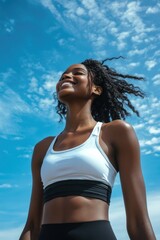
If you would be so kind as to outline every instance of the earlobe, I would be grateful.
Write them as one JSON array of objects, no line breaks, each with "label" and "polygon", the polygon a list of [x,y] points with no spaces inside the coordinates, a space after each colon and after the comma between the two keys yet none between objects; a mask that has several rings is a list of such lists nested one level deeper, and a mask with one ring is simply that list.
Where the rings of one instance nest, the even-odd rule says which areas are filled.
[{"label": "earlobe", "polygon": [[94,86],[93,91],[94,94],[97,95],[101,95],[102,93],[102,87],[98,86]]}]

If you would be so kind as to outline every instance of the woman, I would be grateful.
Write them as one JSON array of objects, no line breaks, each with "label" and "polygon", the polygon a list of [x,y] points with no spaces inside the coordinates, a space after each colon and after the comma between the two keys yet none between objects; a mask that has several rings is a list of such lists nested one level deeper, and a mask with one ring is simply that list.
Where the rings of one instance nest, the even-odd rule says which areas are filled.
[{"label": "woman", "polygon": [[33,185],[30,207],[27,222],[19,240],[83,240],[115,240],[116,238],[111,228],[108,215],[111,193],[116,175],[119,171],[122,187],[126,211],[127,223],[127,228],[130,239],[137,240],[154,240],[155,236],[152,229],[148,215],[146,204],[146,196],[144,183],[141,170],[140,161],[139,145],[133,129],[129,124],[122,120],[130,113],[126,110],[125,106],[129,108],[138,115],[138,113],[127,97],[127,94],[143,97],[144,95],[140,89],[126,82],[124,78],[139,79],[143,79],[133,76],[120,74],[103,63],[90,59],[79,64],[75,64],[69,67],[62,75],[56,87],[58,99],[57,112],[62,118],[66,117],[66,124],[64,129],[58,136],[45,138],[35,146],[32,163]]}]

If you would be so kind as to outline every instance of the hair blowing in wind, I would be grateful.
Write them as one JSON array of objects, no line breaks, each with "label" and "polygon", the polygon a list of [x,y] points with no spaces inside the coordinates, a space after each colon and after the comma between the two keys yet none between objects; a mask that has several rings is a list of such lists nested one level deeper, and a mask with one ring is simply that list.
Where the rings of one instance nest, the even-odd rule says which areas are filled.
[{"label": "hair blowing in wind", "polygon": [[[81,63],[87,68],[89,77],[95,85],[102,87],[102,94],[94,99],[93,104],[92,102],[91,110],[93,118],[97,121],[108,122],[113,121],[111,120],[121,119],[125,120],[127,116],[131,115],[129,109],[133,111],[139,117],[139,112],[135,108],[129,99],[129,95],[132,95],[144,98],[145,94],[139,87],[127,82],[127,79],[139,80],[143,80],[145,78],[127,74],[122,74],[118,72],[114,69],[105,64],[106,61],[110,61],[116,59],[122,58],[120,55],[120,57],[108,58],[101,62],[93,59],[87,59]],[[59,115],[61,121],[66,115],[67,109],[64,103],[63,103],[58,100],[58,104],[57,105],[56,110]]]}]

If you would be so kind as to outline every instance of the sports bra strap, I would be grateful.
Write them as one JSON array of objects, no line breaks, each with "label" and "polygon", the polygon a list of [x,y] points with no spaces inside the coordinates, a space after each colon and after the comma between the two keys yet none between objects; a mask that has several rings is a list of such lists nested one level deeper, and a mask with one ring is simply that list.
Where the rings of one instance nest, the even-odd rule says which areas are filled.
[{"label": "sports bra strap", "polygon": [[102,124],[104,123],[101,122],[97,122],[97,123],[94,128],[92,132],[92,135],[99,136]]}]

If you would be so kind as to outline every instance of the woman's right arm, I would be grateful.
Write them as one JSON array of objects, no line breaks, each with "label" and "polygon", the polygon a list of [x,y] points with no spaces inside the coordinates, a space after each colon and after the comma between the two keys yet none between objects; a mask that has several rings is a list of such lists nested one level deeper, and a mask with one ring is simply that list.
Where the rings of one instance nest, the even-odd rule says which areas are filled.
[{"label": "woman's right arm", "polygon": [[39,233],[40,231],[41,223],[43,208],[43,188],[40,175],[40,170],[42,162],[51,140],[50,136],[49,138],[43,140],[37,144],[36,145],[33,152],[32,161],[32,190],[30,204],[27,220],[24,228],[20,236],[19,240],[38,240]]}]

